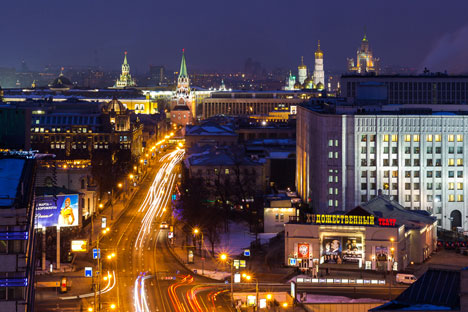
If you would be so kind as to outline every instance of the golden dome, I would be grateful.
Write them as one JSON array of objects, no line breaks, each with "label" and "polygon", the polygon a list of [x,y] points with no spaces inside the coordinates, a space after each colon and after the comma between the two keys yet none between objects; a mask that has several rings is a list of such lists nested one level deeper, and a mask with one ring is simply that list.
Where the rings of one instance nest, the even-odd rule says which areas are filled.
[{"label": "golden dome", "polygon": [[298,66],[298,69],[307,69],[306,65],[304,65],[303,60],[303,56],[301,56],[301,65]]},{"label": "golden dome", "polygon": [[294,89],[302,89],[302,85],[298,82],[297,81],[294,85]]},{"label": "golden dome", "polygon": [[317,90],[324,90],[324,85],[320,82],[319,82],[316,87]]},{"label": "golden dome", "polygon": [[304,85],[306,89],[314,89],[315,87],[312,77],[308,77],[304,82]]},{"label": "golden dome", "polygon": [[315,58],[318,59],[316,58],[322,59],[323,57],[323,53],[320,48],[320,39],[318,42],[318,47],[315,53]]}]

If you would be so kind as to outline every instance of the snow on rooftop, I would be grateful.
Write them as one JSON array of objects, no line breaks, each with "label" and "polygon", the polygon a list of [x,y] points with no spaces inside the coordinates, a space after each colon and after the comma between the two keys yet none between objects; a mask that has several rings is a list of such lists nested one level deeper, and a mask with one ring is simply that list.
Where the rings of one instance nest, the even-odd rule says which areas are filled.
[{"label": "snow on rooftop", "polygon": [[11,206],[15,201],[19,182],[21,177],[25,161],[24,159],[15,159],[12,158],[8,159],[0,159],[0,206]]}]

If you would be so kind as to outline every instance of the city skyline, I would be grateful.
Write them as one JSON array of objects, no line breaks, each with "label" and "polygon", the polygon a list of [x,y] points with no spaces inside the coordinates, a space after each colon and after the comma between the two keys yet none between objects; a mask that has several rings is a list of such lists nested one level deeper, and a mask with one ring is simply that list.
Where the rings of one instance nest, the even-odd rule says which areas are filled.
[{"label": "city skyline", "polygon": [[[3,50],[0,67],[20,67],[22,59],[33,70],[42,69],[45,64],[61,66],[86,66],[99,65],[106,69],[115,69],[120,66],[124,50],[128,52],[128,58],[134,72],[145,72],[150,64],[176,68],[182,48],[186,48],[188,61],[193,71],[214,70],[242,70],[246,59],[250,57],[268,69],[279,67],[295,69],[300,63],[301,55],[309,69],[313,64],[313,55],[318,40],[321,40],[326,70],[346,70],[346,57],[353,57],[365,32],[375,54],[380,56],[383,67],[394,64],[414,68],[420,72],[425,66],[434,71],[446,71],[456,74],[468,72],[468,68],[458,65],[468,47],[463,38],[468,30],[463,14],[468,8],[468,4],[459,2],[453,10],[446,10],[443,4],[430,1],[379,3],[368,3],[364,9],[352,3],[337,1],[331,4],[307,3],[284,4],[277,2],[270,3],[267,11],[264,3],[239,3],[228,10],[214,3],[195,4],[182,2],[157,4],[146,2],[138,6],[131,6],[123,1],[116,1],[112,7],[105,3],[82,3],[78,5],[53,1],[48,5],[24,2],[3,4],[9,13],[0,22],[0,27],[5,30],[3,34],[4,41],[9,42]],[[444,23],[427,23],[428,19]],[[16,23],[21,18],[23,23]]]}]

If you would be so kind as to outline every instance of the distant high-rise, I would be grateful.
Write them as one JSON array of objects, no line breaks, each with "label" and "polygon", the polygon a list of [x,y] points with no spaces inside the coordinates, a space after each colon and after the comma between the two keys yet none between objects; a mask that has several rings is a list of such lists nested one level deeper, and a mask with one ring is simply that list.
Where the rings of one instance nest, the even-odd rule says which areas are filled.
[{"label": "distant high-rise", "polygon": [[136,86],[136,84],[133,78],[131,77],[130,72],[130,66],[127,61],[127,51],[125,51],[124,60],[123,64],[122,65],[122,71],[120,77],[116,82],[114,86],[114,87],[119,88],[131,87]]},{"label": "distant high-rise", "polygon": [[149,71],[149,75],[150,81],[152,84],[159,85],[164,82],[165,74],[165,70],[164,66],[158,66],[150,65]]},{"label": "distant high-rise", "polygon": [[369,46],[369,42],[365,34],[362,40],[361,45],[357,52],[356,64],[353,58],[347,58],[348,64],[348,71],[361,74],[372,72],[378,74],[379,70],[379,65],[380,59],[374,57],[372,52]]},{"label": "distant high-rise", "polygon": [[194,108],[192,108],[194,103],[191,92],[190,87],[190,80],[187,72],[185,56],[184,49],[183,51],[180,69],[178,79],[176,90],[174,95],[172,108],[171,113],[171,122],[175,125],[180,125],[184,126],[192,123],[192,112],[194,112]]}]

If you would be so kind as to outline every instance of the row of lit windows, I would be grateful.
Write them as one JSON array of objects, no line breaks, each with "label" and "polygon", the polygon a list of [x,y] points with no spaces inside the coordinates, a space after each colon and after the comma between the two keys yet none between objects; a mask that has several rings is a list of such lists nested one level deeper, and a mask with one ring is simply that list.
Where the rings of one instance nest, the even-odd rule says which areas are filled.
[{"label": "row of lit windows", "polygon": [[[438,170],[439,171],[426,171],[426,177],[429,178],[434,178],[432,177],[441,178],[442,176],[442,171]],[[390,174],[392,178],[398,178],[398,172],[397,170],[391,171],[386,171],[388,170],[384,171],[383,172],[383,177],[386,178],[390,178]],[[404,177],[407,178],[411,178],[412,176],[415,178],[419,178],[420,176],[420,171],[414,171],[412,175],[412,171],[405,171],[404,173]],[[449,170],[448,172],[447,170],[448,176],[448,178],[454,178],[455,176],[455,171]],[[376,170],[371,170],[373,171],[369,171],[369,175],[372,179],[376,177]],[[361,170],[361,177],[363,178],[367,178],[367,174],[368,172],[367,170],[363,170],[362,172]],[[463,171],[458,170],[460,171],[456,171],[457,173],[457,178],[463,178]]]},{"label": "row of lit windows", "polygon": [[[464,186],[462,182],[454,183],[455,182],[452,182],[448,183],[448,190],[455,190],[455,186],[456,186],[456,190],[463,190]],[[420,183],[405,183],[404,185],[404,189],[407,190],[420,190]],[[427,183],[426,191],[427,190],[441,190],[442,188],[442,183],[435,183],[435,185],[432,183]],[[368,183],[361,183],[361,190],[367,190],[368,186]],[[398,183],[392,183],[391,186],[392,186],[392,190],[398,190]],[[370,189],[372,190],[376,190],[376,183],[370,183]],[[390,184],[388,183],[384,183],[383,188],[384,190],[388,190],[390,186]],[[329,194],[333,194],[333,188],[329,188]],[[336,194],[338,193],[337,189],[335,189]]]},{"label": "row of lit windows", "polygon": [[[463,194],[453,195],[455,194],[449,194],[448,197],[448,202],[455,202],[455,201],[459,202],[463,202],[464,198]],[[443,196],[439,195],[427,195],[427,202],[441,202]],[[419,202],[420,200],[420,195],[405,195],[404,197],[404,201],[407,202],[411,202],[413,198],[414,203],[415,202]]]},{"label": "row of lit windows", "polygon": [[330,208],[334,206],[334,207],[338,207],[339,201],[337,200],[329,199],[328,201],[328,205]]},{"label": "row of lit windows", "polygon": [[328,158],[331,159],[335,158],[338,159],[339,157],[339,152],[334,152],[330,151],[328,154]]},{"label": "row of lit windows", "polygon": [[[455,150],[457,154],[463,154],[463,146],[457,146],[456,150],[454,146],[450,146],[449,148],[448,146],[448,154],[454,154]],[[439,146],[434,149],[431,145],[426,148],[427,154],[432,154],[435,149],[435,154],[441,154],[442,152],[442,147]],[[404,153],[407,154],[411,154],[412,149],[408,146],[407,146],[405,147],[404,148]],[[413,154],[419,154],[420,152],[420,148],[418,147],[413,147]],[[368,149],[366,146],[362,146],[361,149],[361,154],[366,154]],[[385,154],[389,154],[390,148],[387,146],[383,148],[383,153]],[[398,154],[398,147],[393,147],[391,148],[392,154]],[[375,154],[376,148],[372,146],[369,149],[370,154]]]},{"label": "row of lit windows", "polygon": [[332,146],[338,147],[338,140],[329,139],[328,144],[329,147],[334,147]]},{"label": "row of lit windows", "polygon": [[[463,142],[463,134],[449,134],[447,137],[448,142]],[[438,134],[434,135],[429,133],[426,137],[426,142],[442,142],[442,135]],[[411,135],[407,133],[404,137],[404,142],[420,142],[420,135],[418,134]],[[383,136],[383,142],[390,142],[390,138],[392,142],[398,142],[398,135],[396,134],[389,135],[388,133]],[[375,135],[361,135],[361,142],[367,142],[368,138],[370,142],[375,142]]]},{"label": "row of lit windows", "polygon": [[[448,166],[463,166],[464,163],[462,158],[456,158],[458,159],[450,158],[448,160]],[[426,166],[435,166],[439,167],[442,166],[442,161],[439,157],[439,159],[435,159],[435,161],[432,159],[426,159]],[[390,159],[383,159],[382,165],[386,167],[391,166],[398,166],[398,159],[392,159],[390,163]],[[405,159],[404,161],[404,165],[407,166],[420,166],[420,159],[413,159],[413,161],[410,160],[412,159]],[[374,159],[370,159],[369,161],[366,159],[361,159],[361,166],[376,166],[376,160]]]}]

